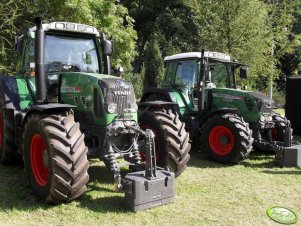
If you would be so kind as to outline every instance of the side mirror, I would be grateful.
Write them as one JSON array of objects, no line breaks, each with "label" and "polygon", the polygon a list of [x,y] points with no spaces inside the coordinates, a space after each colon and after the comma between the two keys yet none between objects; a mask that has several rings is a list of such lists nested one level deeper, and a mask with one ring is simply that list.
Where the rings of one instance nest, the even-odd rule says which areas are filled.
[{"label": "side mirror", "polygon": [[242,66],[240,69],[240,78],[245,79],[247,79],[248,75],[248,71],[249,71],[247,66]]},{"label": "side mirror", "polygon": [[108,40],[104,40],[103,45],[103,49],[104,55],[109,56],[112,54],[113,50],[111,41]]},{"label": "side mirror", "polygon": [[21,55],[22,53],[23,48],[24,44],[24,39],[22,36],[20,39],[17,37],[15,37],[15,42],[17,55]]},{"label": "side mirror", "polygon": [[124,72],[124,68],[121,66],[119,66],[116,71],[116,75],[117,77],[121,77],[122,73]]}]

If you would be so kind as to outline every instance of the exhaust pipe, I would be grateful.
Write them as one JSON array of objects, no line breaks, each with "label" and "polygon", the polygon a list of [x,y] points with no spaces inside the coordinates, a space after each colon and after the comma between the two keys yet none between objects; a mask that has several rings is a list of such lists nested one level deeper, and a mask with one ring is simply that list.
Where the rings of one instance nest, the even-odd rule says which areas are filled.
[{"label": "exhaust pipe", "polygon": [[35,60],[36,74],[35,78],[36,88],[36,96],[37,104],[44,104],[46,101],[46,82],[44,66],[44,37],[45,35],[42,26],[42,19],[38,17],[36,18],[35,19],[36,28],[35,35]]}]

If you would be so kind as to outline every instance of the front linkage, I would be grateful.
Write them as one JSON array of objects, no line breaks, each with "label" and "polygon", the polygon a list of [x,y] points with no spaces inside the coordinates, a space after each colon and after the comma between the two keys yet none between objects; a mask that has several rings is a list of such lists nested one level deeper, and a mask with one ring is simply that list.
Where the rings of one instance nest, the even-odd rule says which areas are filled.
[{"label": "front linkage", "polygon": [[[107,127],[106,134],[106,139],[105,146],[106,150],[101,158],[103,159],[106,165],[110,170],[113,174],[114,179],[115,189],[119,191],[123,189],[120,171],[120,165],[116,159],[124,158],[129,164],[131,169],[135,171],[141,170],[145,168],[145,163],[141,161],[141,158],[139,150],[138,140],[139,136],[143,137],[146,150],[146,152],[154,152],[155,147],[154,144],[154,135],[152,131],[147,129],[146,131],[141,130],[137,124],[129,122],[121,121],[116,121]],[[119,148],[112,140],[117,137],[122,136],[130,136],[132,144],[128,148],[124,149]]]},{"label": "front linkage", "polygon": [[[125,193],[125,204],[127,208],[133,211],[140,211],[149,208],[151,208],[170,203],[174,201],[175,193],[175,173],[168,171],[161,168],[157,168],[156,162],[155,143],[155,135],[152,130],[148,129],[144,131],[139,128],[136,124],[132,124],[120,121],[107,128],[106,154],[104,156],[104,160],[106,164],[110,169],[114,176],[115,189],[119,191],[123,190]],[[126,150],[121,150],[117,147],[111,141],[112,138],[122,134],[133,134],[132,145]],[[140,171],[129,173],[121,180],[120,166],[117,162],[117,158],[124,157],[133,167],[135,171],[140,169]],[[139,136],[143,137],[145,153],[145,163],[140,161],[141,159],[138,147],[138,138]],[[139,143],[142,143],[140,138]]]},{"label": "front linkage", "polygon": [[281,117],[277,115],[275,115],[271,121],[265,122],[263,121],[255,124],[251,124],[251,127],[253,131],[253,135],[255,139],[253,144],[256,150],[271,151],[278,151],[283,149],[283,147],[290,147],[292,144],[292,130],[290,121],[283,117]]},{"label": "front linkage", "polygon": [[284,167],[301,167],[301,145],[299,145],[299,142],[293,142],[292,130],[290,121],[285,118],[280,116],[281,115],[276,114],[271,121],[265,123],[265,122],[258,123],[255,127],[253,124],[253,131],[255,140],[254,143],[254,147],[259,150],[266,150],[275,152],[275,161],[276,165]]}]

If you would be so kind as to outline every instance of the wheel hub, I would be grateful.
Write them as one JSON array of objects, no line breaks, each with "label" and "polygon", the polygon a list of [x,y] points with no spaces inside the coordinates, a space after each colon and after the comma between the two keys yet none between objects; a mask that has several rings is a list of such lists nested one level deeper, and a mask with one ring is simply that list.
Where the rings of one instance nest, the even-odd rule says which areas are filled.
[{"label": "wheel hub", "polygon": [[230,140],[231,139],[227,136],[223,135],[219,137],[221,138],[219,140],[221,144],[225,145],[229,144]]}]

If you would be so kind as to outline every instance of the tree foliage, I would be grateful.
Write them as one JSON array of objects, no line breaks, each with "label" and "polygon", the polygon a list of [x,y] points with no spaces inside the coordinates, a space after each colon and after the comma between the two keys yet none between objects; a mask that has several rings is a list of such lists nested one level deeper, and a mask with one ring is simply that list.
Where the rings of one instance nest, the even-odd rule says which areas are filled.
[{"label": "tree foliage", "polygon": [[265,89],[269,80],[277,78],[280,74],[279,60],[286,54],[290,52],[294,52],[299,44],[299,36],[292,36],[292,29],[296,19],[296,13],[300,8],[300,0],[226,0],[222,1],[216,0],[185,0],[165,1],[160,3],[156,0],[149,1],[143,0],[136,0],[132,1],[124,0],[120,2],[125,5],[129,10],[130,15],[135,19],[135,26],[138,36],[137,48],[138,54],[134,62],[134,70],[138,73],[141,69],[143,64],[146,60],[146,43],[150,40],[151,34],[156,34],[160,47],[163,56],[180,52],[193,51],[199,51],[203,48],[208,50],[224,52],[230,54],[232,58],[236,59],[250,66],[251,75],[247,82],[250,85],[258,84],[257,81],[264,84],[256,88]]},{"label": "tree foliage", "polygon": [[17,31],[16,24],[15,26],[15,21],[19,16],[19,11],[16,3],[12,0],[9,1],[0,3],[0,32],[1,30],[0,37],[0,72],[6,73],[8,72],[8,68],[11,68],[13,63],[13,55],[14,45],[13,38]]},{"label": "tree foliage", "polygon": [[163,77],[163,63],[162,59],[161,54],[157,40],[153,38],[148,44],[146,48],[144,70],[144,88],[155,87],[159,87],[162,81]]},{"label": "tree foliage", "polygon": [[[277,79],[278,75],[289,76],[299,74],[301,69],[301,0],[165,0],[123,0],[117,1],[95,0],[53,0],[49,1],[35,0],[9,0],[0,4],[0,71],[12,71],[15,60],[13,39],[14,35],[23,31],[27,28],[33,26],[32,22],[35,16],[42,16],[46,22],[62,20],[71,21],[93,25],[102,30],[105,34],[113,39],[114,43],[113,65],[117,67],[123,64],[129,71],[132,65],[134,74],[127,76],[135,81],[135,77],[144,67],[147,81],[156,82],[150,86],[157,86],[157,81],[147,77],[153,78],[149,71],[160,74],[162,65],[148,55],[164,56],[187,51],[199,51],[203,48],[207,50],[224,52],[230,54],[232,58],[236,59],[250,66],[251,77],[247,80],[248,85],[255,85],[258,89],[265,90],[271,79]],[[151,40],[155,38],[155,43]]]},{"label": "tree foliage", "polygon": [[[136,33],[133,27],[133,21],[129,15],[127,9],[123,6],[113,1],[99,0],[89,1],[91,0],[53,0],[49,1],[35,0],[25,0],[21,1],[15,0],[11,0],[10,3],[19,9],[19,13],[18,17],[9,19],[15,32],[17,27],[19,32],[23,31],[27,28],[34,26],[33,21],[36,16],[41,16],[45,22],[58,21],[67,21],[88,24],[96,27],[101,30],[110,38],[112,38],[114,44],[113,65],[117,67],[121,65],[131,69],[131,62],[136,54],[135,47]],[[3,9],[4,14],[8,17],[14,12],[13,8]],[[15,35],[11,28],[8,28],[10,35]],[[6,63],[1,63],[2,66],[10,66]]]}]

